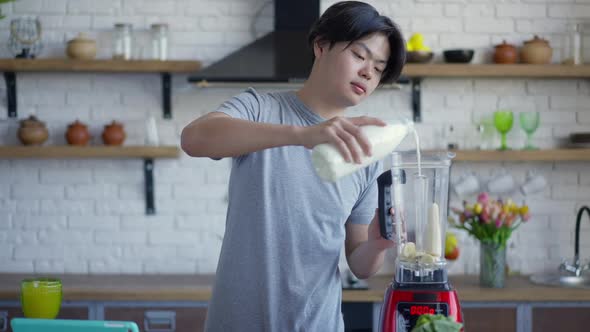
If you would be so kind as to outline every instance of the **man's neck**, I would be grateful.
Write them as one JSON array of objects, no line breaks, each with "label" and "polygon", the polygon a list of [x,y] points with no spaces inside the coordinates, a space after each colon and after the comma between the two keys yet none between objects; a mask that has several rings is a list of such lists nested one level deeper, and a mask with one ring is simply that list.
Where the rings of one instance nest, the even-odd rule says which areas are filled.
[{"label": "man's neck", "polygon": [[321,84],[316,83],[311,76],[301,89],[296,92],[297,95],[302,102],[315,113],[325,119],[330,119],[337,116],[342,116],[346,109],[343,107],[336,106],[336,103],[330,97],[326,90],[321,88]]}]

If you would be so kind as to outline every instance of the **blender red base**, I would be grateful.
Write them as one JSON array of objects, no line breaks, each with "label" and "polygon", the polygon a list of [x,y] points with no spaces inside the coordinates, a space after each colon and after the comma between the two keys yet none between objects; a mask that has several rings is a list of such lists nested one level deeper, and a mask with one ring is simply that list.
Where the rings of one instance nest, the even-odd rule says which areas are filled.
[{"label": "blender red base", "polygon": [[392,288],[395,286],[390,286],[387,291],[381,313],[381,326],[380,330],[384,332],[402,332],[411,331],[420,315],[425,314],[443,314],[448,317],[452,317],[458,322],[463,323],[459,301],[455,290],[432,290],[410,289],[401,290]]}]

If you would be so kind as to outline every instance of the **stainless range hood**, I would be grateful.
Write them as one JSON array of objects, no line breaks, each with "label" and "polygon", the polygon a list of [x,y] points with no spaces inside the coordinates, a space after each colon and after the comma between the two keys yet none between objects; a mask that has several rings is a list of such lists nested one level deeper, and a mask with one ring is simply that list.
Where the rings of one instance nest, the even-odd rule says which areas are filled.
[{"label": "stainless range hood", "polygon": [[213,82],[244,83],[250,82],[263,83],[299,83],[304,81],[309,74],[313,59],[313,55],[307,44],[307,35],[312,24],[319,18],[320,10],[320,0],[274,0],[275,14],[275,30],[227,56],[189,77],[189,83]]}]

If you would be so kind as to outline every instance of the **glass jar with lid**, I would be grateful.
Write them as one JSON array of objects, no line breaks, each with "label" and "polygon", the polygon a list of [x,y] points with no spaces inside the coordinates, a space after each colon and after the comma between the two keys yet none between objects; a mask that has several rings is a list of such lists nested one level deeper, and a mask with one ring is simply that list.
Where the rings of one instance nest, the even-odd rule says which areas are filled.
[{"label": "glass jar with lid", "polygon": [[119,59],[130,60],[132,52],[132,25],[128,23],[117,23],[114,27],[114,38],[113,59]]},{"label": "glass jar with lid", "polygon": [[152,24],[151,27],[152,58],[158,60],[167,60],[168,54],[168,25],[164,23],[159,23],[157,24]]},{"label": "glass jar with lid", "polygon": [[578,65],[583,63],[583,59],[582,36],[582,24],[578,22],[574,22],[566,25],[566,29],[567,31],[565,36],[564,43],[562,61],[563,64],[572,65]]}]

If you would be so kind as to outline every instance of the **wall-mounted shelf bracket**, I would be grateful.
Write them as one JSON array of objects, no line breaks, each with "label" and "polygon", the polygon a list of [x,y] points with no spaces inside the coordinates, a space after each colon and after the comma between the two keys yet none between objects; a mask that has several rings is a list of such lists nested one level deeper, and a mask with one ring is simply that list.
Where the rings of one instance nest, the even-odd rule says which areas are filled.
[{"label": "wall-mounted shelf bracket", "polygon": [[417,123],[421,121],[421,84],[422,78],[416,77],[411,78],[412,99],[412,103],[413,121]]},{"label": "wall-mounted shelf bracket", "polygon": [[161,73],[162,83],[162,94],[163,100],[162,98],[163,104],[162,103],[163,110],[163,117],[166,119],[172,119],[171,108],[171,74],[168,72]]},{"label": "wall-mounted shelf bracket", "polygon": [[144,158],[144,169],[145,191],[146,215],[154,215],[155,213],[154,186],[153,172],[154,164],[153,159],[149,158]]},{"label": "wall-mounted shelf bracket", "polygon": [[7,71],[3,73],[6,84],[6,88],[8,117],[11,118],[16,118],[17,116],[16,81],[16,73]]}]

